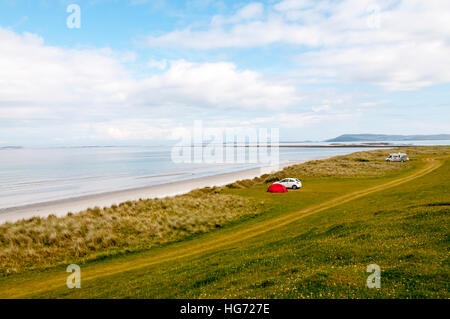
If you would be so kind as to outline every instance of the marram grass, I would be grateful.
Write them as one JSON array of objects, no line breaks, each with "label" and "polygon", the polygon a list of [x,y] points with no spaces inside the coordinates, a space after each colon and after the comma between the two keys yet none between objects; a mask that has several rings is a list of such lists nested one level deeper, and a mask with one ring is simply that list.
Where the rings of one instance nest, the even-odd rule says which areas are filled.
[{"label": "marram grass", "polygon": [[42,269],[51,265],[96,258],[119,253],[140,250],[179,240],[195,234],[206,232],[220,227],[229,222],[245,216],[253,216],[260,212],[256,204],[245,198],[232,195],[218,194],[208,188],[180,196],[127,202],[107,208],[96,207],[77,214],[69,213],[69,216],[59,218],[52,216],[45,218],[37,217],[14,223],[7,223],[0,226],[0,270],[3,275],[19,272],[28,269]]}]

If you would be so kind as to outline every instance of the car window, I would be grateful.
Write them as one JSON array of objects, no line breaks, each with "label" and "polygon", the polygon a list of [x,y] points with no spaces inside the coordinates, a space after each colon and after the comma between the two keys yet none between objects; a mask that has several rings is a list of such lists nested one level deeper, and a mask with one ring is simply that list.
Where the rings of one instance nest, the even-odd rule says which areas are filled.
[{"label": "car window", "polygon": [[286,181],[288,180],[285,179],[281,180],[281,182],[288,182]]}]

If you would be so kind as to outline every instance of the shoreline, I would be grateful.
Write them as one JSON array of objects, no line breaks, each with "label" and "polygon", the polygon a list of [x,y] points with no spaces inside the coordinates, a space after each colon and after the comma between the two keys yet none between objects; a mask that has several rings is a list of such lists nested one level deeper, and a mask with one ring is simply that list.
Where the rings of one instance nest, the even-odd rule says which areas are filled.
[{"label": "shoreline", "polygon": [[66,216],[69,212],[78,213],[92,207],[108,207],[129,201],[144,199],[160,198],[184,194],[196,189],[207,187],[222,186],[232,183],[239,180],[250,179],[261,176],[261,175],[279,170],[291,165],[300,164],[310,160],[300,160],[281,164],[277,166],[269,166],[242,170],[228,173],[224,173],[174,182],[130,189],[102,193],[37,203],[0,209],[0,224],[8,222],[13,222],[34,217],[46,217],[53,214],[58,217]]},{"label": "shoreline", "polygon": [[376,143],[370,144],[372,143],[354,144],[337,144],[339,143],[333,144],[334,143],[327,145],[278,145],[278,147],[283,148],[402,148],[415,146],[416,145],[412,145],[400,144],[398,145],[382,143]]}]

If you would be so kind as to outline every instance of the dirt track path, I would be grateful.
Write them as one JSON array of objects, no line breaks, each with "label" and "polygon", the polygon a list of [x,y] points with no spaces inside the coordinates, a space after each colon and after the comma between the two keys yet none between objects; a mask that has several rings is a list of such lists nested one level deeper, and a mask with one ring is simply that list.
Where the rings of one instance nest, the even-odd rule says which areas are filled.
[{"label": "dirt track path", "polygon": [[[325,210],[360,198],[364,196],[402,184],[423,176],[433,171],[441,166],[444,162],[433,159],[426,159],[426,164],[420,169],[407,176],[401,177],[382,184],[353,192],[295,212],[290,213],[267,220],[241,230],[231,233],[219,234],[212,239],[186,246],[164,251],[148,256],[123,262],[125,258],[120,257],[112,261],[109,260],[105,266],[100,263],[91,265],[87,265],[82,268],[82,284],[88,281],[108,276],[127,271],[134,270],[186,257],[192,257],[213,251],[251,238],[284,226],[305,217]],[[59,274],[52,274],[52,277],[39,276],[19,282],[19,280],[15,281],[13,286],[4,287],[0,286],[0,298],[26,298],[38,293],[49,291],[63,287],[65,287],[68,273],[62,272]]]}]

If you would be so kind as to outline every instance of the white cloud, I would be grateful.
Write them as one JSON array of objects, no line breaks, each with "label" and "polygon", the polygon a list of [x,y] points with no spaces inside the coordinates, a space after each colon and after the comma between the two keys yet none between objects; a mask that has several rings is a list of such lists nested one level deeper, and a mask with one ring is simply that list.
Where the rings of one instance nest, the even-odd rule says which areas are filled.
[{"label": "white cloud", "polygon": [[225,114],[228,109],[240,112],[269,109],[275,105],[280,109],[294,104],[301,99],[295,87],[270,81],[257,72],[239,69],[232,63],[225,62],[207,63],[194,63],[183,60],[171,61],[149,61],[147,66],[165,69],[158,75],[149,75],[141,74],[137,76],[126,68],[126,62],[134,58],[133,54],[119,54],[108,49],[74,50],[45,45],[43,38],[28,33],[20,34],[0,28],[0,112],[1,134],[13,125],[16,129],[22,126],[30,128],[58,126],[58,131],[65,135],[72,128],[78,134],[89,136],[107,136],[118,139],[129,139],[167,136],[167,130],[160,119],[171,117],[170,128],[187,119],[220,109]]},{"label": "white cloud", "polygon": [[44,45],[43,39],[27,32],[21,35],[0,28],[0,68],[1,72],[0,81],[0,103],[18,103],[28,105],[60,105],[61,103],[69,105],[78,105],[84,103],[92,104],[101,102],[106,103],[122,102],[125,94],[123,90],[129,86],[128,81],[129,77],[128,72],[120,65],[120,57],[115,55],[109,50],[68,50]]},{"label": "white cloud", "polygon": [[[262,117],[257,117],[253,119],[241,122],[241,125],[248,126],[261,126],[270,127],[289,128],[293,129],[298,128],[304,128],[314,126],[318,124],[322,124],[326,122],[334,122],[352,118],[355,114],[347,113],[329,113],[319,114],[315,111],[313,112],[304,112],[300,113],[290,112],[291,113],[283,112],[279,112],[276,116]],[[330,109],[328,108],[324,109],[319,110],[321,111],[326,111]]]},{"label": "white cloud", "polygon": [[170,62],[170,68],[162,74],[141,81],[139,85],[140,90],[136,95],[140,99],[139,103],[143,103],[151,97],[160,104],[199,107],[203,106],[224,109],[264,109],[271,108],[274,104],[278,107],[284,107],[300,100],[294,87],[271,83],[266,80],[257,72],[247,70],[239,71],[234,64],[226,62],[206,63],[194,63],[180,60]]},{"label": "white cloud", "polygon": [[244,48],[263,46],[278,42],[283,42],[293,44],[307,44],[312,46],[319,45],[320,36],[318,32],[312,28],[307,28],[288,25],[278,18],[273,18],[267,21],[256,20],[245,23],[234,24],[228,31],[221,27],[213,26],[210,30],[204,31],[194,31],[190,28],[179,30],[157,37],[150,36],[146,39],[149,46],[174,48],[181,47],[197,49],[211,49],[235,47]]},{"label": "white cloud", "polygon": [[450,82],[450,64],[445,62],[450,55],[450,47],[442,42],[412,43],[403,43],[395,45],[374,45],[369,47],[347,48],[303,54],[298,59],[301,64],[309,67],[311,72],[317,77],[330,78],[337,77],[344,80],[358,82],[370,82],[381,86],[389,90],[413,90],[439,83]]},{"label": "white cloud", "polygon": [[323,105],[313,106],[312,109],[314,112],[319,112],[326,111],[330,110],[330,106],[326,104]]},{"label": "white cloud", "polygon": [[203,63],[194,63],[183,60],[171,61],[149,61],[148,66],[163,68],[167,67],[166,71],[161,74],[136,79],[123,65],[118,55],[107,49],[89,50],[67,50],[55,47],[46,46],[41,38],[30,34],[18,35],[12,32],[0,29],[0,39],[3,44],[0,50],[0,68],[2,72],[0,79],[0,103],[56,104],[77,105],[87,104],[104,105],[175,105],[214,108],[254,108],[269,107],[275,103],[280,106],[291,104],[299,100],[295,87],[273,83],[266,79],[259,73],[247,70],[240,70],[232,63],[227,62]]},{"label": "white cloud", "polygon": [[257,2],[253,2],[248,4],[240,9],[232,16],[227,18],[220,15],[216,15],[212,18],[211,25],[216,26],[224,24],[229,24],[252,20],[262,18],[264,10],[263,4]]},{"label": "white cloud", "polygon": [[[268,7],[265,15],[263,10],[249,11],[250,20],[239,19],[240,11],[228,18],[220,16],[214,17],[208,28],[196,29],[190,27],[161,35],[148,37],[147,45],[161,47],[182,47],[196,49],[245,48],[259,47],[277,43],[283,43],[311,51],[299,55],[303,74],[309,75],[310,81],[319,81],[323,78],[357,82],[366,82],[376,84],[391,90],[413,90],[423,87],[450,81],[450,65],[447,61],[450,49],[450,2],[437,0],[424,1],[420,0],[353,0],[333,1],[285,0]],[[228,25],[224,21],[233,22]]]},{"label": "white cloud", "polygon": [[315,6],[316,3],[310,0],[284,0],[274,5],[275,10],[282,12],[291,12],[294,10],[302,10],[306,8],[310,8]]},{"label": "white cloud", "polygon": [[156,120],[147,120],[133,118],[129,119],[117,119],[109,121],[90,125],[93,131],[90,137],[94,139],[101,140],[107,139],[120,140],[163,140],[171,137],[172,135],[175,121],[169,119],[163,120],[160,119]]},{"label": "white cloud", "polygon": [[168,61],[166,59],[160,60],[156,60],[152,59],[148,61],[147,66],[151,68],[156,68],[160,70],[162,70],[166,69],[167,65],[168,65]]}]

